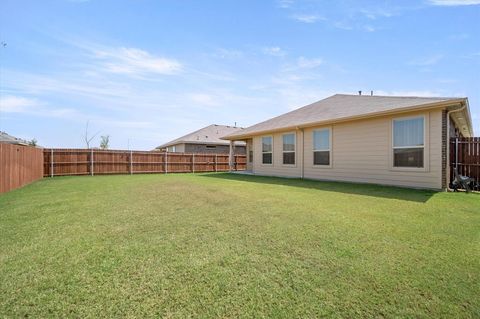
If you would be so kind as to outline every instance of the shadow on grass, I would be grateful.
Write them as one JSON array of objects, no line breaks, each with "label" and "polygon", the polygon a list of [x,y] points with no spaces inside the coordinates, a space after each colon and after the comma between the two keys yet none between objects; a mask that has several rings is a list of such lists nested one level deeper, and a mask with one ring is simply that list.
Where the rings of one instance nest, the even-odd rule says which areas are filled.
[{"label": "shadow on grass", "polygon": [[311,189],[315,189],[325,191],[359,195],[381,198],[385,198],[425,203],[437,192],[432,190],[422,190],[403,188],[399,187],[368,184],[328,181],[304,180],[297,178],[270,177],[254,175],[244,175],[233,173],[207,173],[198,176],[209,178],[214,178],[227,180],[278,185]]}]

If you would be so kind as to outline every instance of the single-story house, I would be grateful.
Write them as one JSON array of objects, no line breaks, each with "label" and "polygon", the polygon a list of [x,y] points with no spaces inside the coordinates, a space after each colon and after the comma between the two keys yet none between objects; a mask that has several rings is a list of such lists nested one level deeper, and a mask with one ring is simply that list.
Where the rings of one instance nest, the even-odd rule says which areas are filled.
[{"label": "single-story house", "polygon": [[247,153],[247,170],[254,174],[263,175],[325,180],[358,182],[433,189],[446,189],[449,179],[449,138],[456,136],[473,137],[472,122],[467,98],[413,97],[349,95],[338,94],[230,134],[222,138],[231,141],[242,141],[246,143]]},{"label": "single-story house", "polygon": [[[199,154],[204,153],[228,154],[230,145],[228,141],[220,139],[222,137],[226,135],[241,131],[244,128],[233,126],[229,126],[213,124],[161,145],[156,148],[158,150],[163,150],[169,152],[194,153]],[[234,142],[234,153],[242,155],[246,153],[245,148],[245,141]]]}]

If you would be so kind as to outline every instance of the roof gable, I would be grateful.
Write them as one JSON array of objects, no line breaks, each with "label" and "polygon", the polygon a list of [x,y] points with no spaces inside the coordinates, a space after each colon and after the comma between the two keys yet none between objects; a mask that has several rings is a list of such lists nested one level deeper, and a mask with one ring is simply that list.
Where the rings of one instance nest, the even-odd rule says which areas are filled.
[{"label": "roof gable", "polygon": [[186,143],[204,144],[221,145],[227,145],[230,143],[220,138],[244,129],[242,128],[233,126],[229,126],[213,124],[195,131],[178,138],[166,143],[159,146],[156,148],[162,148],[174,145]]}]

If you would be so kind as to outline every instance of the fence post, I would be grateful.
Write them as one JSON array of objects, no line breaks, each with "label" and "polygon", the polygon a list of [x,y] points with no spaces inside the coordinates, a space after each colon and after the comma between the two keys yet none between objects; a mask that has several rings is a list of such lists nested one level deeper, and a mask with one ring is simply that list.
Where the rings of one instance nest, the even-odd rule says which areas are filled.
[{"label": "fence post", "polygon": [[54,151],[52,147],[51,152],[51,159],[50,157],[51,163],[51,177],[55,176],[54,175],[54,158],[53,160]]},{"label": "fence post", "polygon": [[458,173],[458,137],[456,137],[455,142],[455,168]]},{"label": "fence post", "polygon": [[193,152],[192,157],[192,173],[195,173],[195,155]]},{"label": "fence post", "polygon": [[217,154],[215,154],[215,158],[214,162],[215,168],[215,172],[217,172]]},{"label": "fence post", "polygon": [[168,154],[167,150],[164,154],[164,173],[167,174],[168,172]]},{"label": "fence post", "polygon": [[132,158],[132,154],[133,154],[132,150],[130,150],[130,175],[134,174],[133,173]]},{"label": "fence post", "polygon": [[94,176],[94,170],[93,172],[94,166],[94,160],[93,155],[94,151],[93,153],[93,148],[91,149],[90,164],[91,176]]}]

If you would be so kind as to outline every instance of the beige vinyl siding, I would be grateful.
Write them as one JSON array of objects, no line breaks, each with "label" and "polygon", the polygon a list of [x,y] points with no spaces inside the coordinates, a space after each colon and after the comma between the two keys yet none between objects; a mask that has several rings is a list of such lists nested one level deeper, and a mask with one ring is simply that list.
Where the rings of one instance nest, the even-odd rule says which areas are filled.
[{"label": "beige vinyl siding", "polygon": [[[297,130],[298,131],[290,131],[266,135],[257,136],[252,139],[253,143],[254,156],[253,167],[253,171],[255,174],[272,176],[293,177],[301,177],[302,146],[301,131]],[[295,165],[283,165],[283,140],[282,136],[286,133],[295,133],[296,148],[295,155]],[[262,164],[262,136],[273,136],[273,164]]]},{"label": "beige vinyl siding", "polygon": [[168,151],[171,151],[171,148],[174,146],[175,146],[175,152],[177,152],[181,153],[185,152],[185,144],[177,144],[175,145],[173,145],[168,147]]},{"label": "beige vinyl siding", "polygon": [[392,121],[395,116],[345,123],[332,126],[332,168],[321,168],[313,167],[313,154],[310,150],[312,143],[312,129],[305,130],[305,178],[360,182],[427,188],[441,188],[441,110],[424,113],[405,114],[400,116],[425,115],[426,119],[425,123],[426,129],[425,140],[425,169],[401,169],[393,168],[392,149]]},{"label": "beige vinyl siding", "polygon": [[[273,134],[274,140],[274,165],[261,165],[261,136],[254,137],[254,173],[261,175],[296,177],[302,177],[301,164],[302,153],[298,151],[304,148],[304,177],[310,179],[346,181],[425,188],[440,189],[442,185],[441,157],[441,109],[427,112],[404,113],[398,116],[388,116],[309,128],[304,130],[304,139],[305,147],[302,147],[301,130],[296,131],[297,144],[296,161],[296,167],[287,167],[282,164],[282,136],[285,132]],[[392,119],[410,116],[425,116],[425,169],[399,169],[393,167],[392,134]],[[321,167],[313,165],[313,137],[312,132],[316,129],[327,128],[331,128],[331,167]]]}]

